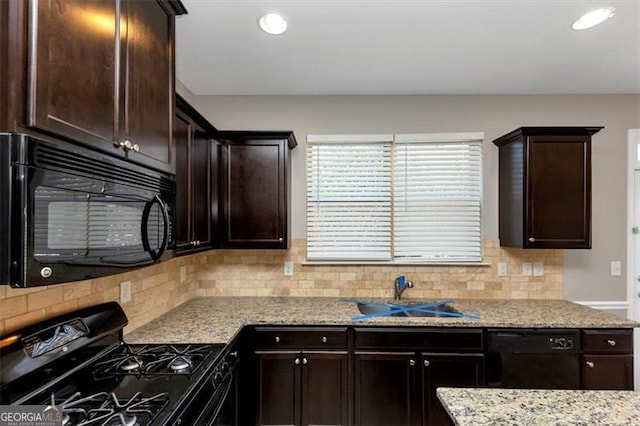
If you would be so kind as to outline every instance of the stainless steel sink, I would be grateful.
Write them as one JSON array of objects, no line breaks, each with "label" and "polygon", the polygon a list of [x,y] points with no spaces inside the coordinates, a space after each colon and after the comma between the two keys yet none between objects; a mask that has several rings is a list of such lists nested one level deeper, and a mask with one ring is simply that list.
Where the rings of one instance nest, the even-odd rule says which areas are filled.
[{"label": "stainless steel sink", "polygon": [[[458,310],[447,304],[429,307],[424,309],[434,312],[418,311],[418,310],[399,312],[389,314],[389,316],[400,317],[440,317],[451,316],[449,314],[461,314]],[[358,302],[357,305],[359,311],[363,314],[371,314],[388,312],[400,308],[405,308],[417,305],[425,304],[425,302],[390,302],[383,305],[381,304],[369,304],[366,302]]]}]

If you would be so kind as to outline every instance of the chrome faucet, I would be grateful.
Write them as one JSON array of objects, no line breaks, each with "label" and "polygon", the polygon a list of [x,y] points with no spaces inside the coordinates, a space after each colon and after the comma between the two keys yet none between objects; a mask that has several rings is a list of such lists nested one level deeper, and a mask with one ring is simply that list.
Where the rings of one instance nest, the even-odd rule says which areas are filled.
[{"label": "chrome faucet", "polygon": [[405,276],[400,276],[395,279],[394,284],[394,299],[395,301],[399,301],[403,292],[408,288],[413,288],[415,284],[411,281],[405,281]]}]

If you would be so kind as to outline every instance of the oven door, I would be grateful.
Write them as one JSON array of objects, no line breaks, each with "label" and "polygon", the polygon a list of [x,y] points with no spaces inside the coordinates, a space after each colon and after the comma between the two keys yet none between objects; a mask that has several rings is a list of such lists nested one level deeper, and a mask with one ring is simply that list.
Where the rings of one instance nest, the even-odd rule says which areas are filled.
[{"label": "oven door", "polygon": [[[151,264],[171,255],[166,250],[173,246],[172,227],[173,212],[170,207],[175,197],[175,185],[170,181],[114,158],[100,158],[71,156],[62,167],[34,154],[29,164],[15,164],[12,168],[12,194],[19,195],[14,197],[12,223],[10,283],[17,287],[27,287],[89,279],[123,272]],[[36,153],[43,151],[43,146],[37,146]]]}]

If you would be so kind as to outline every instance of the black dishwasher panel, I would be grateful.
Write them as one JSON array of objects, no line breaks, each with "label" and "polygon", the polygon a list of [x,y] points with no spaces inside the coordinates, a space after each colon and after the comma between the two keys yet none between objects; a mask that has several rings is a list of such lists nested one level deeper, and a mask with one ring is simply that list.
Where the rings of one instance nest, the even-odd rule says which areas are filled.
[{"label": "black dishwasher panel", "polygon": [[488,338],[487,346],[488,350],[486,361],[487,385],[491,387],[537,389],[580,389],[579,357],[580,345],[580,333],[576,330],[554,329],[489,329],[487,334]]}]

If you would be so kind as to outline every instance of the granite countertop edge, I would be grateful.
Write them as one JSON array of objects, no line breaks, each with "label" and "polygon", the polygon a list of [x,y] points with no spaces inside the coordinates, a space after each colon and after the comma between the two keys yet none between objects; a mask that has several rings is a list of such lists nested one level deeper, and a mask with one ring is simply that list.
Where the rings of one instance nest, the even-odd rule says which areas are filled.
[{"label": "granite countertop edge", "polygon": [[[444,327],[479,328],[629,328],[640,327],[640,323],[624,319],[615,315],[564,300],[518,299],[513,300],[499,299],[454,299],[452,305],[463,313],[479,315],[480,319],[456,318],[384,317],[371,318],[363,321],[353,321],[352,317],[359,315],[357,307],[346,299],[301,297],[196,297],[133,331],[126,331],[125,340],[132,343],[229,343],[243,327],[249,325],[331,326]],[[406,299],[413,302],[429,302],[434,300]],[[385,301],[381,299],[362,298],[367,301]]]}]

